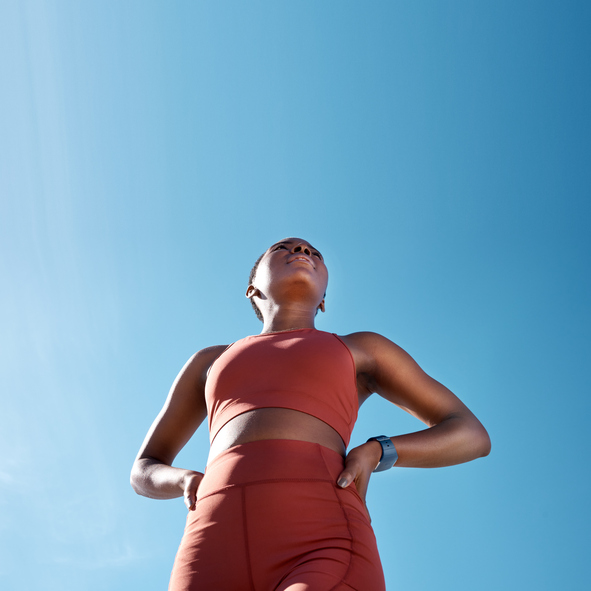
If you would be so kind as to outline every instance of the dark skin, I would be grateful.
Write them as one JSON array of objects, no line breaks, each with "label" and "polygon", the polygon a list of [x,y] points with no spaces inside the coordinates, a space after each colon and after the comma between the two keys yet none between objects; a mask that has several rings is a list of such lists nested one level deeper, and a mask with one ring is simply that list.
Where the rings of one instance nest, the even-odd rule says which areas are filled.
[{"label": "dark skin", "polygon": [[[484,427],[465,405],[444,386],[426,374],[406,352],[383,336],[370,332],[358,332],[341,337],[352,353],[357,375],[358,397],[360,406],[371,394],[376,393],[421,420],[428,428],[417,432],[391,437],[399,456],[396,467],[440,467],[466,462],[488,454],[490,450],[490,439]],[[173,384],[166,402],[147,435],[132,469],[131,482],[136,493],[153,498],[165,499],[183,496],[188,510],[194,510],[202,473],[171,466],[174,459],[206,417],[204,390],[209,368],[227,346],[219,345],[201,350],[188,361]],[[263,256],[252,284],[248,286],[246,296],[254,299],[264,318],[263,333],[313,327],[317,311],[324,311],[328,273],[321,254],[307,240],[287,238],[271,246]],[[262,408],[243,413],[225,424],[212,442],[209,461],[228,448],[252,441],[270,439],[292,439],[319,443],[345,456],[345,467],[336,482],[345,488],[353,483],[361,497],[365,499],[371,474],[381,458],[381,445],[374,440],[352,449],[347,453],[340,435],[326,423],[299,411],[279,408]]]}]

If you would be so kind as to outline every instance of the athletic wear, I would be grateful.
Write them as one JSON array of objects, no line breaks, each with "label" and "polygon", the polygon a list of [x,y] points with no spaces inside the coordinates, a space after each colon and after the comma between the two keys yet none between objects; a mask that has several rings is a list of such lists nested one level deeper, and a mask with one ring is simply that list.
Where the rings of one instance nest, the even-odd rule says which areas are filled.
[{"label": "athletic wear", "polygon": [[223,425],[236,416],[249,410],[272,407],[293,409],[309,414],[327,423],[339,433],[347,447],[358,412],[358,402],[355,367],[350,351],[336,335],[313,329],[300,329],[288,331],[249,336],[229,346],[213,364],[206,382],[205,392],[211,442]]},{"label": "athletic wear", "polygon": [[[353,484],[343,490],[335,483],[344,466],[344,458],[338,453],[319,444],[292,440],[262,440],[235,446],[219,454],[207,467],[198,489],[196,509],[189,513],[183,538],[174,564],[169,591],[386,591],[374,534],[364,505]],[[228,347],[211,367],[205,389],[211,441],[223,425],[241,413],[258,408],[276,407],[297,410],[321,419],[336,430],[348,446],[358,407],[355,366],[349,348],[335,335],[311,328],[246,337]]]},{"label": "athletic wear", "polygon": [[221,453],[208,466],[199,488],[196,510],[189,512],[184,535],[174,564],[169,591],[386,591],[375,538],[363,503],[353,484],[343,490],[335,484],[345,462],[340,454],[318,444],[291,440],[262,440],[235,446]]}]

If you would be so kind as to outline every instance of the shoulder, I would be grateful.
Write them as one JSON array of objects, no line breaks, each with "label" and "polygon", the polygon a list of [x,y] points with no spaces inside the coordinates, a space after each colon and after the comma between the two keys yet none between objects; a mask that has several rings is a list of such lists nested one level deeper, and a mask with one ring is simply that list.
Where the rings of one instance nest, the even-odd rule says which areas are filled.
[{"label": "shoulder", "polygon": [[349,348],[353,357],[358,376],[362,376],[370,389],[378,391],[377,383],[408,377],[412,374],[417,375],[423,373],[413,358],[401,347],[383,335],[373,332],[366,331],[353,333],[340,337]]},{"label": "shoulder", "polygon": [[227,349],[229,345],[214,345],[202,349],[196,352],[187,362],[179,375],[189,379],[197,383],[205,384],[208,372],[211,366],[218,357]]},{"label": "shoulder", "polygon": [[212,359],[215,359],[229,347],[229,345],[225,344],[223,345],[215,345],[204,348],[196,352],[191,359],[198,363],[205,363]]},{"label": "shoulder", "polygon": [[357,372],[372,372],[380,361],[385,357],[393,358],[406,356],[404,350],[389,339],[378,333],[367,331],[362,331],[344,335],[339,335],[339,337],[347,346],[350,350],[356,363]]},{"label": "shoulder", "polygon": [[379,333],[368,331],[359,331],[361,332],[356,332],[345,335],[337,335],[348,344],[350,343],[354,346],[364,347],[363,348],[379,346],[383,343],[387,343],[394,344],[388,339]]}]

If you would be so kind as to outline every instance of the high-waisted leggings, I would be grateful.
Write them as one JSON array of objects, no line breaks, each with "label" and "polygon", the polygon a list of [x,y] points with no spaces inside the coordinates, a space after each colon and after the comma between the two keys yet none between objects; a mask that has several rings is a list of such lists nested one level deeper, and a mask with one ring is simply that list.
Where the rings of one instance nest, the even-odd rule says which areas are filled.
[{"label": "high-waisted leggings", "polygon": [[185,530],[173,569],[168,591],[385,591],[385,584],[375,537],[362,501],[353,484],[343,490],[335,483],[345,463],[339,454],[318,444],[289,440],[263,440],[236,446],[224,451],[209,464],[199,487],[196,510],[189,512]]}]

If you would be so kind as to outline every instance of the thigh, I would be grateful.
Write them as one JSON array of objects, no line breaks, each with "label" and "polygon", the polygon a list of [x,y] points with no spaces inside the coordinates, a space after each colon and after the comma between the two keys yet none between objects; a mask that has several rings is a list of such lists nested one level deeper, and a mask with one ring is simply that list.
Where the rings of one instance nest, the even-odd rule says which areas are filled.
[{"label": "thigh", "polygon": [[195,510],[189,513],[185,530],[173,567],[168,591],[253,591],[248,551],[244,534],[243,520],[244,510],[242,489],[238,488],[211,495],[199,501]]},{"label": "thigh", "polygon": [[[384,576],[374,534],[368,519],[363,503],[355,490],[342,490],[333,482],[273,483],[269,491],[286,502],[282,509],[273,506],[272,498],[266,498],[259,487],[254,487],[246,493],[246,508],[256,509],[249,501],[250,492],[264,510],[268,519],[262,519],[248,529],[257,549],[252,548],[254,582],[262,582],[260,588],[278,591],[385,591]],[[247,515],[261,514],[261,510],[254,510]]]},{"label": "thigh", "polygon": [[236,447],[219,456],[208,468],[199,488],[196,512],[190,512],[171,578],[170,591],[252,591],[261,589],[267,591],[358,591],[383,591],[385,587],[375,538],[362,501],[353,487],[342,489],[335,484],[343,465],[343,457],[318,445],[295,441],[275,440],[251,443]]}]

